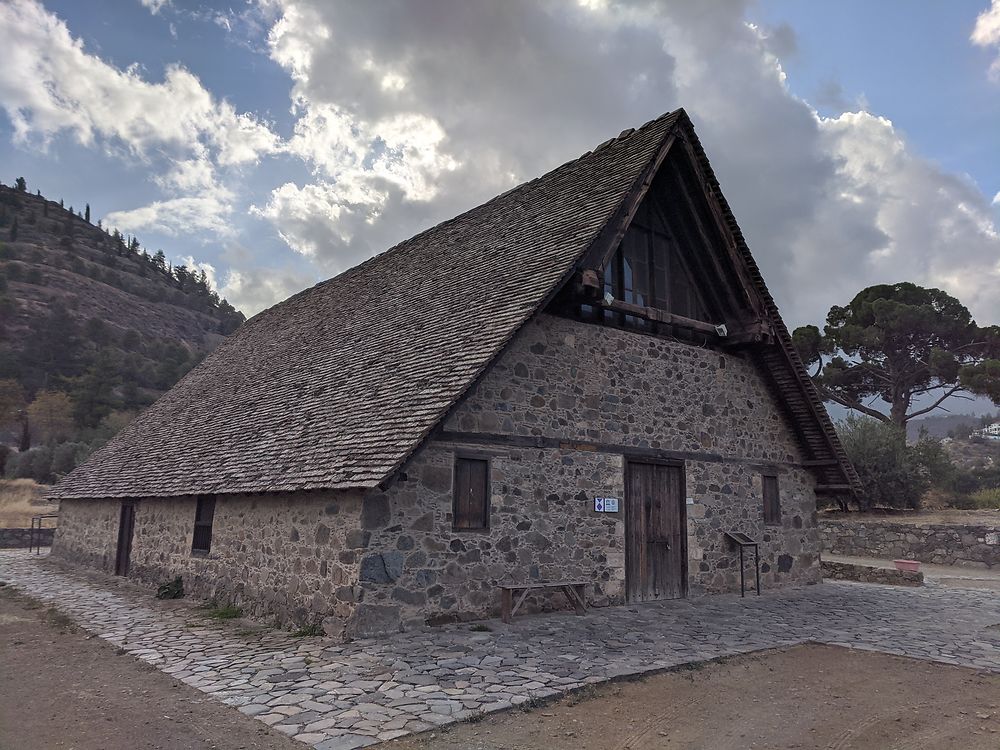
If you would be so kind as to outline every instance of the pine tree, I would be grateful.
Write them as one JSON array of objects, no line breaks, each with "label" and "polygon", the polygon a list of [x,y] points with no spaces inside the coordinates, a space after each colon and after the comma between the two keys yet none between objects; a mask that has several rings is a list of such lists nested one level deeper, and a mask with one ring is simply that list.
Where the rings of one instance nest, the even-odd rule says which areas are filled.
[{"label": "pine tree", "polygon": [[101,420],[113,411],[117,404],[114,391],[120,380],[115,362],[106,349],[101,349],[97,354],[94,360],[81,377],[76,380],[73,395],[75,419],[81,427],[90,428],[97,427]]},{"label": "pine tree", "polygon": [[84,219],[87,223],[91,223],[91,212],[90,208],[89,203],[86,203],[85,210]]},{"label": "pine tree", "polygon": [[15,187],[17,191],[22,192],[26,192],[26,183],[25,178],[21,177],[17,177],[15,181]]}]

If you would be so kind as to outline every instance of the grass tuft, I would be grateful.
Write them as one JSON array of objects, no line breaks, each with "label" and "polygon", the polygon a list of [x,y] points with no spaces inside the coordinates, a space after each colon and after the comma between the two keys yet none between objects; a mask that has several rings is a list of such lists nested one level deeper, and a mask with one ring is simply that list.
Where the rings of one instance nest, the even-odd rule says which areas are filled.
[{"label": "grass tuft", "polygon": [[209,608],[206,613],[207,618],[218,620],[228,620],[237,619],[243,617],[244,612],[241,608],[233,606],[221,606],[210,604]]},{"label": "grass tuft", "polygon": [[292,637],[317,637],[325,634],[322,625],[318,623],[313,623],[301,627],[291,633]]}]

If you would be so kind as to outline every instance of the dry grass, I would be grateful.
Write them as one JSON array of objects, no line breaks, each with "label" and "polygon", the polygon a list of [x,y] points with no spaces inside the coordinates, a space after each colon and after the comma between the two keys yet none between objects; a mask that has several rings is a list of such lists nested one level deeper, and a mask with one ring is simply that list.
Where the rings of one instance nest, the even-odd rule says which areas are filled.
[{"label": "dry grass", "polygon": [[59,506],[44,502],[41,498],[46,487],[28,479],[15,479],[13,480],[0,480],[0,528],[25,528],[30,526],[31,517],[37,514],[56,512]]}]

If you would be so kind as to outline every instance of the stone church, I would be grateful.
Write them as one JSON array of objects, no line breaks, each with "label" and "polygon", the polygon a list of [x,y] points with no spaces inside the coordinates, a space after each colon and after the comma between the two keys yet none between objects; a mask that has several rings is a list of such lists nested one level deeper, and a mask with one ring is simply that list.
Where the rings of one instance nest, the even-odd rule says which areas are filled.
[{"label": "stone church", "polygon": [[[802,365],[685,111],[677,110],[609,140],[593,150],[258,314],[127,428],[53,489],[62,506],[53,555],[155,585],[181,575],[188,593],[227,602],[286,625],[322,622],[328,632],[362,637],[435,622],[489,617],[499,612],[501,586],[576,580],[591,607],[740,590],[739,551],[727,534],[743,534],[758,543],[763,586],[818,582],[820,544],[815,511],[817,493],[854,493],[858,480]],[[564,607],[560,593],[539,589],[534,607]]]}]

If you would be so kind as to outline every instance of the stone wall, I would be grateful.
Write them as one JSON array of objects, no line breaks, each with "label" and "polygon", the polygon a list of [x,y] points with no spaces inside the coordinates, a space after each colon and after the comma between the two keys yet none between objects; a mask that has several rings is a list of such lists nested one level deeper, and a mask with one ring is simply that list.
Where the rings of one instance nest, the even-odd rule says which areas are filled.
[{"label": "stone wall", "polygon": [[[137,502],[129,576],[153,587],[181,574],[188,594],[239,606],[252,615],[275,617],[279,625],[301,625],[327,619],[326,628],[339,633],[352,614],[359,592],[356,586],[361,536],[359,532],[360,496],[341,493],[301,493],[293,495],[221,496],[217,499],[210,554],[204,555],[191,552],[196,501],[193,497],[145,499]],[[120,501],[62,501],[60,529],[52,554],[111,572],[114,566]]]},{"label": "stone wall", "polygon": [[873,520],[857,521],[849,520],[825,520],[820,523],[824,550],[832,554],[885,559],[913,559],[932,564],[989,568],[1000,565],[1000,527],[993,525],[915,524]]},{"label": "stone wall", "polygon": [[924,575],[921,571],[916,572],[823,560],[821,565],[823,577],[833,580],[840,580],[891,585],[910,586],[922,586],[924,581]]},{"label": "stone wall", "polygon": [[109,500],[88,500],[84,501],[61,501],[59,513],[59,524],[53,541],[52,554],[81,565],[109,572],[114,570],[121,502]]},{"label": "stone wall", "polygon": [[47,527],[34,530],[34,538],[30,528],[0,528],[0,548],[28,548],[31,543],[45,547],[51,545],[55,530],[54,528]]},{"label": "stone wall", "polygon": [[[738,551],[725,544],[724,531],[742,531],[760,540],[763,585],[819,581],[819,546],[812,478],[800,465],[799,450],[755,367],[741,356],[545,315],[532,322],[447,420],[443,431],[426,442],[385,490],[353,495],[330,493],[218,497],[210,556],[191,554],[195,498],[146,499],[138,501],[130,576],[154,586],[181,574],[189,593],[241,606],[254,615],[274,615],[280,624],[301,624],[325,618],[328,631],[364,636],[441,620],[485,617],[498,613],[498,584],[573,578],[593,581],[587,594],[592,605],[620,604],[625,599],[624,458],[643,451],[678,451],[685,456],[690,594],[739,590]],[[54,554],[110,571],[114,563],[120,503],[105,501],[64,501]],[[491,512],[488,532],[453,530],[452,485],[455,453],[489,457]],[[761,470],[778,473],[783,514],[781,525],[764,526]],[[594,496],[622,499],[619,513],[596,513]],[[532,600],[529,608],[565,607],[558,593]]]},{"label": "stone wall", "polygon": [[[660,449],[690,453],[686,465],[690,594],[731,591],[739,588],[738,552],[724,542],[724,530],[741,530],[760,540],[763,585],[819,581],[819,546],[812,475],[798,466],[799,450],[752,363],[734,355],[550,316],[532,322],[444,425],[444,437],[431,440],[405,468],[406,480],[365,500],[379,510],[365,522],[369,551],[361,569],[365,605],[375,619],[408,624],[432,618],[480,617],[497,614],[499,583],[576,578],[594,581],[588,596],[596,606],[624,601],[624,503],[619,513],[594,513],[594,496],[624,497],[624,456],[629,450]],[[484,455],[491,459],[491,525],[488,533],[452,530],[452,476],[455,453]],[[764,526],[760,471],[763,466],[780,474],[782,525]],[[467,437],[471,435],[559,439],[533,447]]]}]

